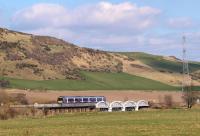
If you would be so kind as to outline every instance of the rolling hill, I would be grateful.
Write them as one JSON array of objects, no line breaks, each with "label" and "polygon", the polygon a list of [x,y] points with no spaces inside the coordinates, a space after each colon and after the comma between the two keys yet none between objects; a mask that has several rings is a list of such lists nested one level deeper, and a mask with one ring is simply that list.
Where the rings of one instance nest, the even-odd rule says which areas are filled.
[{"label": "rolling hill", "polygon": [[77,46],[59,39],[51,37],[45,36],[38,36],[12,31],[5,29],[0,29],[0,71],[1,75],[14,78],[34,80],[42,80],[65,79],[70,79],[81,80],[82,78],[78,71],[83,70],[87,71],[112,72],[118,72],[122,71],[122,63],[111,55],[103,51],[89,49],[85,48],[81,48]]},{"label": "rolling hill", "polygon": [[[169,84],[177,86],[180,86],[182,83],[182,64],[181,60],[173,56],[168,57],[149,54],[145,53],[137,52],[122,52],[124,53],[119,53],[128,57],[128,60],[135,60],[132,62],[128,61],[123,63],[123,71],[130,74],[136,75],[155,80]],[[189,62],[189,68],[191,73],[190,74],[192,78],[192,83],[195,87],[200,85],[200,63],[198,62]]]},{"label": "rolling hill", "polygon": [[[71,43],[53,37],[45,36],[40,36],[18,32],[6,29],[0,28],[0,75],[1,79],[10,81],[9,87],[14,88],[39,89],[62,90],[91,90],[95,89],[100,90],[112,90],[116,89],[123,90],[171,90],[179,88],[182,82],[182,64],[180,60],[174,57],[167,57],[135,52],[125,52],[121,53],[113,52],[108,52],[79,47]],[[190,62],[190,68],[194,86],[200,86],[200,63],[196,62]]]}]

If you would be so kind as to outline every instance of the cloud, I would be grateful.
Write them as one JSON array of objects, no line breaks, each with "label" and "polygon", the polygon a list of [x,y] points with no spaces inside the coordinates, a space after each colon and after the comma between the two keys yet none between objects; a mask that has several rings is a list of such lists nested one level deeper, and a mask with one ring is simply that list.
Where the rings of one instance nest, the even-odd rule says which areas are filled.
[{"label": "cloud", "polygon": [[158,9],[156,9],[149,7],[139,7],[131,3],[127,3],[127,2],[119,4],[113,4],[106,2],[101,2],[95,5],[90,5],[82,7],[76,10],[73,14],[75,17],[73,24],[75,24],[75,28],[77,26],[87,27],[85,28],[91,27],[98,28],[106,28],[106,31],[109,27],[109,30],[118,30],[122,29],[127,30],[132,30],[136,31],[143,30],[150,27],[154,24],[156,20],[155,19],[160,12]]},{"label": "cloud", "polygon": [[193,28],[197,25],[196,24],[191,18],[183,17],[179,18],[181,17],[177,18],[170,18],[168,21],[168,23],[169,27],[177,29],[184,29]]},{"label": "cloud", "polygon": [[153,26],[156,22],[156,17],[160,14],[160,10],[150,7],[139,7],[135,4],[126,2],[117,4],[113,4],[108,2],[100,2],[100,3],[88,5],[77,7],[73,9],[69,9],[57,4],[46,4],[48,3],[37,4],[22,10],[18,11],[14,16],[12,20],[13,24],[13,27],[27,30],[30,29],[38,29],[46,27],[57,28],[62,28],[69,29],[75,31],[93,31],[100,30],[108,32],[115,32],[119,30],[129,31],[142,31]]},{"label": "cloud", "polygon": [[69,21],[66,21],[71,19],[68,19],[68,13],[66,9],[60,5],[54,4],[37,4],[22,10],[16,12],[16,13],[12,19],[13,27],[23,29],[29,30],[33,29],[37,29],[47,27],[58,27],[63,25]]}]

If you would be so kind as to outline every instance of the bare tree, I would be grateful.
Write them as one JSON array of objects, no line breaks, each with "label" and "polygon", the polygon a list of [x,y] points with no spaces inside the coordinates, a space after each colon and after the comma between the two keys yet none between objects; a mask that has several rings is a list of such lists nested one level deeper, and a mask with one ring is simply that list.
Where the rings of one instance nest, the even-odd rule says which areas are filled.
[{"label": "bare tree", "polygon": [[183,98],[186,103],[187,107],[188,108],[192,108],[192,107],[195,103],[197,99],[198,95],[196,91],[193,91],[191,86],[186,86],[184,87]]}]

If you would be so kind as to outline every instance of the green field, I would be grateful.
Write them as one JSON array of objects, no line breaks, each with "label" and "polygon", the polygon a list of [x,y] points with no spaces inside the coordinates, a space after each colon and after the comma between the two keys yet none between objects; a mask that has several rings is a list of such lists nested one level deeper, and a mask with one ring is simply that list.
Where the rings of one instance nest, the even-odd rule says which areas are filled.
[{"label": "green field", "polygon": [[160,82],[132,75],[131,75],[124,73],[114,73],[94,72],[81,72],[82,76],[84,76],[86,80],[48,80],[42,81],[24,80],[20,79],[4,78],[8,80],[9,80],[11,84],[10,87],[13,88],[17,88],[24,89],[24,88],[28,89],[59,90],[178,90],[179,88],[164,84]]},{"label": "green field", "polygon": [[200,110],[198,109],[187,110],[181,109],[174,109],[170,110],[143,111],[135,112],[131,112],[101,113],[71,113],[49,117],[32,119],[34,118],[17,119],[13,119],[5,121],[0,121],[0,136],[199,136],[200,132]]},{"label": "green field", "polygon": [[[147,65],[148,65],[153,68],[159,70],[170,72],[172,72],[181,73],[182,71],[182,62],[176,62],[164,59],[163,56],[160,56],[143,53],[137,52],[130,53],[132,52],[129,52],[125,53],[121,53],[133,59],[136,59],[141,61]],[[193,72],[200,69],[200,63],[198,62],[190,62],[189,64],[189,68],[191,72]]]}]

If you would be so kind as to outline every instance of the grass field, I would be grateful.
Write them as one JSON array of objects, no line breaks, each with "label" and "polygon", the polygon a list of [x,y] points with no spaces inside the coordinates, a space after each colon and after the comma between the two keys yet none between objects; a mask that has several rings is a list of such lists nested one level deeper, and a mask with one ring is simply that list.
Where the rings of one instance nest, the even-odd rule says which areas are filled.
[{"label": "grass field", "polygon": [[[139,60],[153,68],[158,70],[162,70],[166,71],[179,73],[182,72],[182,62],[176,62],[164,59],[163,56],[160,56],[143,53],[137,52],[131,53],[130,51],[128,54],[128,52],[126,53],[121,53],[131,58]],[[191,72],[193,72],[200,69],[200,63],[198,62],[190,62],[189,64],[189,68]]]},{"label": "grass field", "polygon": [[11,85],[10,86],[11,88],[15,88],[24,89],[24,88],[31,89],[41,89],[46,90],[44,89],[51,90],[178,90],[179,88],[164,84],[160,82],[132,75],[131,75],[124,73],[113,73],[93,72],[81,72],[82,76],[84,76],[86,80],[51,80],[39,81],[27,80],[17,79],[5,78],[10,81]]},{"label": "grass field", "polygon": [[0,136],[199,136],[200,132],[200,110],[198,109],[187,110],[179,109],[174,109],[172,110],[164,110],[148,111],[130,112],[122,113],[124,112],[110,113],[80,113],[66,114],[49,117],[33,119],[29,118],[23,119],[14,119],[6,121],[0,121]]}]

